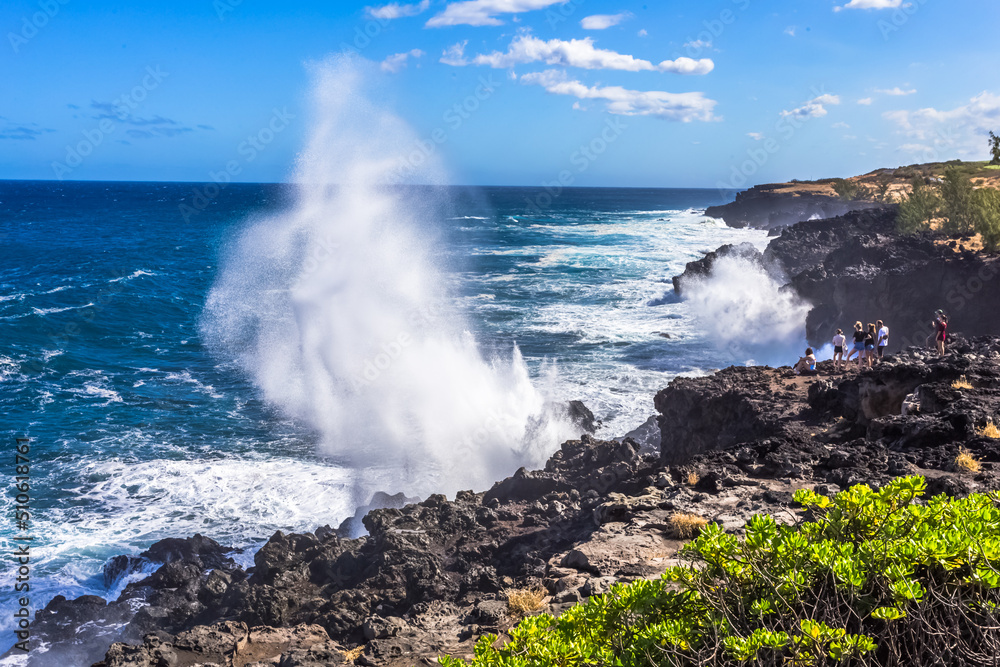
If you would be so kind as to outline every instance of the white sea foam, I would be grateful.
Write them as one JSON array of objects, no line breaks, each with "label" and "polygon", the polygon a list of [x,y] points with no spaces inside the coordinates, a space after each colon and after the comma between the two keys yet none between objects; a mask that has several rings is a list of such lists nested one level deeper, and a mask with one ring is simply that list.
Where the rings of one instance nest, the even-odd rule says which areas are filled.
[{"label": "white sea foam", "polygon": [[[416,137],[401,120],[372,103],[364,91],[367,65],[344,59],[316,67],[314,100],[317,120],[299,165],[297,202],[291,211],[251,224],[229,251],[207,302],[202,329],[204,337],[220,354],[236,359],[270,402],[319,432],[324,450],[348,462],[363,485],[370,485],[372,469],[391,469],[394,483],[387,490],[419,495],[485,487],[522,465],[539,465],[571,430],[547,411],[545,394],[533,384],[517,348],[500,357],[482,353],[450,299],[425,247],[427,203],[409,199],[386,185],[399,175],[400,156],[410,155]],[[427,163],[411,176],[424,182],[441,183],[440,172]]]},{"label": "white sea foam", "polygon": [[108,386],[107,382],[89,381],[84,384],[83,389],[70,389],[69,392],[105,399],[107,400],[106,406],[112,403],[119,403],[123,401],[122,397],[113,389]]},{"label": "white sea foam", "polygon": [[140,269],[135,271],[131,274],[127,276],[123,276],[116,278],[111,279],[107,282],[114,283],[125,281],[132,280],[139,277],[146,276],[153,276],[158,275],[154,272]]},{"label": "white sea foam", "polygon": [[191,384],[195,390],[205,394],[213,398],[223,398],[222,394],[218,393],[212,385],[207,385],[192,376],[189,371],[184,371],[180,373],[168,373],[164,376],[164,380]]},{"label": "white sea foam", "polygon": [[752,359],[757,362],[780,365],[794,362],[805,348],[805,320],[810,307],[793,292],[782,288],[782,283],[757,262],[743,257],[727,256],[716,261],[710,276],[695,278],[686,283],[685,297],[702,326],[716,343],[737,358]]},{"label": "white sea foam", "polygon": [[20,363],[16,360],[10,357],[0,355],[0,382],[7,381],[20,373]]},{"label": "white sea foam", "polygon": [[[322,462],[259,456],[192,460],[189,453],[182,458],[161,458],[137,463],[133,460],[80,457],[58,461],[65,475],[75,482],[62,487],[67,500],[40,513],[33,521],[35,530],[47,538],[32,548],[32,555],[45,564],[46,576],[32,578],[33,595],[43,603],[57,593],[72,598],[89,593],[114,600],[128,582],[141,574],[119,581],[111,590],[104,588],[101,571],[109,553],[137,555],[157,540],[200,533],[231,547],[245,548],[245,553],[233,556],[245,566],[252,565],[252,554],[276,529],[303,532],[328,523],[335,527],[354,512],[351,472]],[[148,444],[139,433],[123,433],[122,438],[138,437],[139,444]],[[0,629],[9,628],[9,620],[2,619]]]},{"label": "white sea foam", "polygon": [[88,302],[87,304],[76,306],[45,308],[40,308],[32,307],[32,311],[37,315],[42,316],[74,310],[88,308],[94,306],[93,302]]}]

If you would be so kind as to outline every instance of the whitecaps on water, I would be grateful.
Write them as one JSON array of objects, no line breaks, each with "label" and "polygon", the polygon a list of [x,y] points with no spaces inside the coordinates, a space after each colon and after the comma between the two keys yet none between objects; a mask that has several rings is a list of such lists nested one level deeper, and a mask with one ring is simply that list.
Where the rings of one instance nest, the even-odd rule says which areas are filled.
[{"label": "whitecaps on water", "polygon": [[167,381],[172,381],[184,383],[192,385],[195,390],[205,394],[213,398],[223,398],[222,394],[217,392],[213,386],[205,384],[193,377],[190,372],[185,370],[179,373],[173,372],[167,373],[163,379]]},{"label": "whitecaps on water", "polygon": [[90,302],[84,305],[74,306],[43,308],[31,307],[34,314],[41,316],[74,310],[88,308],[94,306],[94,302]]},{"label": "whitecaps on water", "polygon": [[123,276],[116,278],[111,279],[107,282],[114,283],[130,280],[143,276],[153,276],[158,275],[154,272],[140,269],[135,271],[131,274],[127,276]]}]

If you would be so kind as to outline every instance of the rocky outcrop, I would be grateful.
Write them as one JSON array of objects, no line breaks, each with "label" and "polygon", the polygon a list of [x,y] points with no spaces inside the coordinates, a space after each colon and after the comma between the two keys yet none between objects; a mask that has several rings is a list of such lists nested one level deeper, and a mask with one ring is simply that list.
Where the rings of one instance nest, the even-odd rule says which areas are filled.
[{"label": "rocky outcrop", "polygon": [[831,253],[844,246],[846,242],[859,236],[865,235],[888,238],[895,235],[895,225],[898,209],[895,205],[884,208],[848,213],[840,217],[805,221],[786,228],[777,237],[770,241],[763,254],[764,262],[776,264],[786,276],[793,276],[822,264]]},{"label": "rocky outcrop", "polygon": [[[759,260],[773,275],[783,276],[788,286],[812,307],[806,319],[806,333],[810,344],[818,347],[827,344],[839,327],[848,333],[856,320],[866,325],[882,319],[890,328],[889,351],[896,351],[912,345],[924,345],[932,330],[933,311],[941,309],[950,315],[950,329],[971,336],[1000,332],[1000,310],[994,306],[1000,302],[1000,256],[968,248],[968,239],[936,237],[928,233],[905,237],[895,232],[896,206],[877,209],[852,212],[837,218],[801,222],[786,229],[769,243]],[[724,246],[703,259],[689,264],[683,275],[674,278],[675,291],[680,295],[685,281],[709,274],[718,258],[738,252],[733,246]]]},{"label": "rocky outcrop", "polygon": [[829,218],[846,214],[851,211],[878,207],[876,203],[860,201],[845,201],[836,196],[829,185],[808,183],[804,184],[785,183],[759,185],[737,194],[734,202],[706,209],[706,216],[723,219],[728,226],[738,228],[750,227],[762,229],[777,229],[812,219]]},{"label": "rocky outcrop", "polygon": [[890,351],[911,345],[922,345],[933,332],[932,317],[935,310],[942,309],[949,314],[949,328],[971,336],[992,334],[1000,330],[1000,311],[995,307],[1000,301],[1000,257],[966,249],[958,239],[947,241],[924,235],[911,237],[870,231],[849,237],[820,263],[793,276],[790,284],[800,296],[814,305],[807,318],[807,335],[813,344],[825,343],[837,327],[847,329],[857,319],[866,324],[881,319],[890,327]]},{"label": "rocky outcrop", "polygon": [[[859,482],[878,482],[888,476],[923,473],[940,480],[939,471],[955,471],[955,456],[960,445],[987,461],[1000,461],[1000,441],[983,436],[982,428],[1000,412],[1000,338],[956,339],[946,357],[915,348],[864,372],[832,373],[832,362],[820,363],[821,376],[803,379],[786,370],[763,368],[729,368],[711,377],[675,380],[655,397],[662,431],[662,461],[668,465],[734,459],[738,470],[716,471],[713,475],[731,476],[749,472],[827,482],[839,488]],[[993,489],[999,481],[992,466],[974,480]],[[971,388],[955,384],[963,377]]]},{"label": "rocky outcrop", "polygon": [[771,370],[760,367],[731,367],[707,378],[679,378],[655,396],[654,405],[660,413],[661,441],[661,457],[665,464],[682,463],[701,453],[730,448],[739,443],[770,437],[779,434],[778,420],[781,404],[774,400],[774,384]]},{"label": "rocky outcrop", "polygon": [[[459,492],[452,501],[436,494],[419,503],[370,510],[362,519],[368,534],[354,539],[327,527],[305,534],[274,533],[246,571],[231,560],[226,549],[207,539],[165,540],[152,546],[142,557],[159,559],[158,571],[126,587],[119,600],[56,598],[36,617],[32,635],[48,644],[29,664],[128,667],[169,665],[273,665],[299,667],[348,663],[396,667],[430,664],[443,653],[468,657],[475,639],[485,633],[504,634],[519,618],[506,604],[507,589],[537,588],[545,592],[539,608],[556,613],[587,597],[606,592],[613,583],[657,576],[676,561],[682,542],[671,517],[678,512],[697,514],[738,533],[754,513],[768,513],[787,523],[797,518],[791,495],[803,486],[830,494],[858,483],[881,484],[894,475],[925,474],[932,493],[961,494],[1000,487],[1000,442],[981,433],[987,418],[1000,412],[1000,338],[957,339],[944,359],[917,349],[895,356],[871,371],[834,373],[828,362],[820,363],[820,376],[802,379],[786,368],[730,368],[708,377],[676,379],[655,397],[662,443],[659,455],[646,455],[634,440],[600,441],[587,436],[564,443],[541,471],[520,470],[485,493]],[[957,469],[954,456],[962,446],[983,465],[978,474]],[[120,571],[129,561],[112,560],[111,571]]]}]

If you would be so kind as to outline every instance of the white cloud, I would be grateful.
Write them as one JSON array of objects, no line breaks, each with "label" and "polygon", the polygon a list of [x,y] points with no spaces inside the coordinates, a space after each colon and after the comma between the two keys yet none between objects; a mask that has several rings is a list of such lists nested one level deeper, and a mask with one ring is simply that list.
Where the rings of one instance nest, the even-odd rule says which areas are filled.
[{"label": "white cloud", "polygon": [[867,98],[858,99],[857,104],[861,105],[870,106],[873,102],[873,98],[869,97]]},{"label": "white cloud", "polygon": [[940,110],[933,108],[925,108],[912,111],[902,110],[886,112],[883,117],[896,124],[901,134],[917,142],[932,143],[938,151],[952,153],[970,157],[980,156],[985,159],[986,149],[985,138],[990,131],[1000,127],[1000,95],[984,92],[970,99],[969,103],[950,110]]},{"label": "white cloud", "polygon": [[890,89],[876,89],[875,92],[887,95],[894,96],[905,96],[914,94],[918,91],[915,89],[904,90],[897,86],[897,87]]},{"label": "white cloud", "polygon": [[414,49],[408,52],[399,53],[388,56],[381,64],[381,69],[386,72],[397,73],[406,67],[409,58],[417,59],[426,54],[419,49]]},{"label": "white cloud", "polygon": [[917,143],[908,143],[900,146],[896,151],[908,153],[921,153],[934,152],[934,147]]},{"label": "white cloud", "polygon": [[834,123],[831,127],[835,129],[849,129],[850,125],[845,122],[836,122],[838,123]]},{"label": "white cloud", "polygon": [[633,16],[630,12],[622,12],[620,13],[611,15],[607,14],[603,14],[588,16],[581,20],[581,25],[584,30],[604,30],[619,24]]},{"label": "white cloud", "polygon": [[763,133],[755,132],[750,132],[746,135],[757,141],[759,141],[763,139],[765,135]]},{"label": "white cloud", "polygon": [[604,69],[628,71],[654,71],[698,75],[707,74],[715,68],[711,59],[696,60],[684,57],[664,61],[656,65],[646,60],[637,59],[632,56],[594,47],[592,38],[578,39],[566,41],[555,39],[545,41],[528,34],[521,34],[512,41],[506,53],[497,51],[490,54],[476,56],[472,61],[475,65],[485,65],[495,68],[508,68],[520,64],[543,62],[548,65],[589,69]]},{"label": "white cloud", "polygon": [[836,7],[833,10],[838,12],[844,9],[895,9],[902,6],[904,0],[851,0],[848,4]]},{"label": "white cloud", "polygon": [[635,91],[616,86],[604,87],[589,87],[578,81],[568,79],[563,71],[548,70],[544,72],[526,74],[521,77],[521,83],[539,85],[545,88],[547,92],[560,95],[570,95],[583,100],[602,100],[606,102],[606,110],[611,114],[634,116],[652,116],[682,122],[717,120],[712,111],[718,102],[707,98],[701,92],[683,93],[672,93],[660,91]]},{"label": "white cloud", "polygon": [[645,29],[640,29],[637,34],[640,37],[644,37],[648,36],[648,31]]},{"label": "white cloud", "polygon": [[455,44],[445,49],[440,60],[441,63],[453,66],[465,66],[469,62],[465,59],[464,52],[469,40]]},{"label": "white cloud", "polygon": [[790,116],[800,118],[816,118],[826,116],[828,112],[825,106],[832,105],[839,105],[841,102],[839,95],[823,94],[811,100],[801,107],[788,111],[782,111],[781,116],[786,117]]},{"label": "white cloud", "polygon": [[416,4],[402,5],[397,3],[393,3],[379,7],[365,7],[366,16],[377,19],[390,20],[405,17],[415,16],[427,10],[430,5],[430,0],[423,0]]},{"label": "white cloud", "polygon": [[683,47],[687,49],[699,50],[712,47],[712,42],[699,39],[684,43]]},{"label": "white cloud", "polygon": [[788,35],[792,37],[795,37],[797,32],[797,27],[795,26],[789,26],[784,30],[784,34]]},{"label": "white cloud", "polygon": [[496,15],[512,13],[516,14],[545,8],[555,4],[564,3],[568,0],[466,0],[448,4],[444,11],[427,21],[426,27],[438,27],[460,25],[483,26],[496,26],[504,24]]}]

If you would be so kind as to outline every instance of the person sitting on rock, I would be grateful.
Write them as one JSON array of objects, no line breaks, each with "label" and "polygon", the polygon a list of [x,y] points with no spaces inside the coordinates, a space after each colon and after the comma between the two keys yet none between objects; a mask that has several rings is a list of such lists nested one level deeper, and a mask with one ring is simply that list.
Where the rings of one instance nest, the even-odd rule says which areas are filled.
[{"label": "person sitting on rock", "polygon": [[[864,354],[864,362],[869,369],[872,368],[876,345],[877,332],[874,323],[868,323],[868,330],[865,335],[864,342],[865,349]],[[861,366],[861,360],[859,357],[859,369]]]},{"label": "person sitting on rock", "polygon": [[854,354],[859,354],[859,359],[858,364],[860,369],[861,361],[864,355],[864,345],[865,335],[862,323],[857,321],[854,326],[853,339],[853,346],[851,350],[848,354],[847,359],[849,362]]},{"label": "person sitting on rock", "polygon": [[842,329],[837,329],[836,335],[833,338],[832,342],[834,346],[834,367],[836,372],[840,372],[844,363],[844,351],[846,344],[846,338],[843,333]]},{"label": "person sitting on rock", "polygon": [[816,369],[817,360],[814,353],[814,351],[811,347],[806,349],[805,356],[800,358],[794,367],[794,370],[797,375],[817,375],[818,373]]},{"label": "person sitting on rock", "polygon": [[937,350],[940,356],[944,356],[945,352],[947,336],[948,321],[948,317],[942,313],[936,322],[936,340]]},{"label": "person sitting on rock", "polygon": [[879,363],[881,363],[884,357],[884,351],[888,343],[889,330],[887,326],[886,327],[881,319],[876,322],[877,334],[877,353],[876,358]]}]

